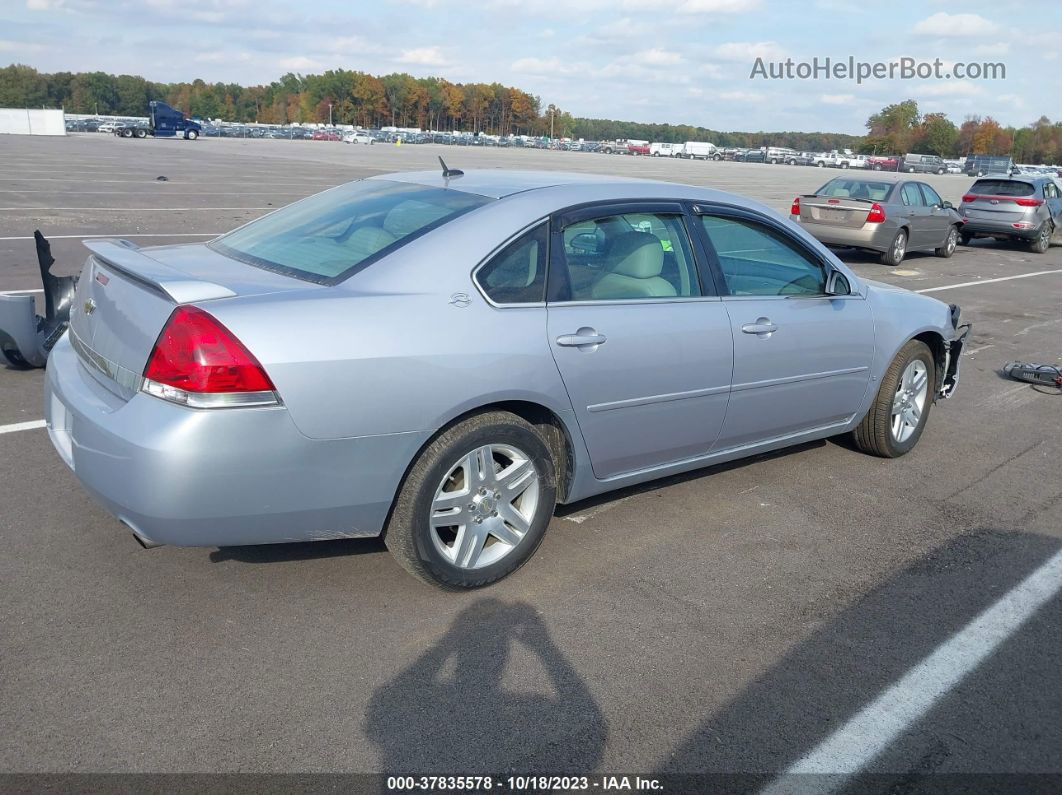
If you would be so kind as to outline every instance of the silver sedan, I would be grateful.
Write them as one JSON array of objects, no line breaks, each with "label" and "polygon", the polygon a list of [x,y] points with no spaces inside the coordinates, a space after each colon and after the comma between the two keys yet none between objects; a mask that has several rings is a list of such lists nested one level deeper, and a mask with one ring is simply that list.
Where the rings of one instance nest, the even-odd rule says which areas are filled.
[{"label": "silver sedan", "polygon": [[915,447],[935,401],[953,393],[964,334],[957,307],[860,278],[800,227],[745,198],[690,186],[558,173],[445,171],[386,175],[343,185],[272,213],[209,243],[140,249],[125,241],[85,241],[92,252],[78,282],[68,329],[47,360],[46,415],[51,441],[78,478],[144,545],[232,545],[380,536],[410,573],[448,589],[493,583],[525,563],[541,541],[557,502],[569,503],[644,481],[846,432],[868,453],[897,458]]},{"label": "silver sedan", "polygon": [[924,182],[876,177],[845,177],[833,178],[814,193],[796,197],[791,208],[791,218],[799,223],[818,240],[828,245],[858,248],[879,253],[884,264],[898,266],[908,252],[928,250],[946,259],[954,253],[962,231],[963,221],[950,202],[943,200],[935,190]]}]

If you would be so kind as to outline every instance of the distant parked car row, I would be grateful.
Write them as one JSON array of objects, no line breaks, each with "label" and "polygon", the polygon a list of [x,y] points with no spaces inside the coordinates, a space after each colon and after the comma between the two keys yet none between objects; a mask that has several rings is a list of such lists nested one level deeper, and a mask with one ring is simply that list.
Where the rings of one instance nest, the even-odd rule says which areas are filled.
[{"label": "distant parked car row", "polygon": [[812,193],[794,198],[789,217],[824,244],[876,252],[885,265],[899,265],[909,251],[930,250],[940,257],[951,257],[960,241],[965,246],[978,237],[1025,243],[1033,253],[1045,253],[1062,231],[1062,188],[1055,176],[1013,177],[1005,175],[977,180],[956,208],[925,182],[903,178],[860,176],[837,176]]}]

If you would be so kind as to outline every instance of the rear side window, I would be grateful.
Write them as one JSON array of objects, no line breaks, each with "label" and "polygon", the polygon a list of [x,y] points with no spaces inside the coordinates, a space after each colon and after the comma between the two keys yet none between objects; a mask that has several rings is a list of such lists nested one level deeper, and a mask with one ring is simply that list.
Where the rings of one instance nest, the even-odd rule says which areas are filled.
[{"label": "rear side window", "polygon": [[1014,180],[980,179],[976,181],[972,187],[970,193],[986,195],[1023,197],[1035,195],[1035,184]]},{"label": "rear side window", "polygon": [[544,301],[548,233],[547,225],[543,223],[511,242],[484,264],[475,275],[476,281],[491,300],[499,304],[539,303]]},{"label": "rear side window", "polygon": [[383,180],[365,180],[338,187],[298,202],[244,226],[210,243],[215,250],[246,263],[309,281],[324,283],[334,283],[401,247],[417,237],[461,215],[493,201],[488,197],[441,188]]},{"label": "rear side window", "polygon": [[910,206],[922,206],[924,203],[921,193],[916,183],[905,183],[901,190],[901,197],[903,204]]}]

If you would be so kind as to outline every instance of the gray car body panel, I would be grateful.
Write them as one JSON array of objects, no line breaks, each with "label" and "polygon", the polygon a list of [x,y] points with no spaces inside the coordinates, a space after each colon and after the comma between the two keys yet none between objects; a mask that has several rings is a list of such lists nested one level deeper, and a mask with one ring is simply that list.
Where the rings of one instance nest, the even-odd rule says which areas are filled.
[{"label": "gray car body panel", "polygon": [[[280,407],[200,410],[173,405],[143,393],[114,390],[63,338],[48,363],[45,411],[53,444],[89,490],[144,538],[161,543],[199,546],[262,543],[380,534],[407,469],[433,434],[464,414],[499,403],[521,402],[546,408],[555,415],[569,439],[570,478],[560,497],[568,502],[646,480],[842,432],[857,425],[877,391],[877,383],[900,347],[915,334],[933,332],[950,341],[956,334],[947,304],[861,279],[801,227],[758,203],[721,192],[690,186],[548,173],[480,172],[449,180],[450,187],[502,198],[432,230],[337,285],[322,287],[236,263],[202,246],[168,246],[142,251],[167,266],[237,294],[194,303],[221,321],[262,362],[283,402]],[[716,374],[671,380],[659,369],[654,383],[633,359],[615,363],[611,400],[571,400],[581,389],[565,383],[550,339],[584,325],[578,304],[494,306],[472,280],[476,267],[519,231],[566,208],[592,203],[662,199],[695,202],[703,208],[739,208],[787,231],[848,280],[852,295],[814,298],[707,297],[684,302],[591,302],[585,314],[608,315],[610,343],[637,339],[638,318],[651,311],[664,322],[669,306],[695,320],[700,307],[715,318],[703,327],[721,350],[703,360]],[[149,300],[121,283],[122,301],[142,303],[141,313],[123,311],[133,349],[107,348],[129,370],[142,368],[151,344],[176,302],[156,291]],[[671,410],[707,424],[694,443],[656,457],[637,455],[656,433],[651,417],[666,418]],[[581,424],[591,414],[613,421],[628,412],[629,421],[613,428],[627,437],[592,460]],[[766,310],[776,315],[782,330],[771,339],[741,338],[732,330]],[[750,368],[733,370],[737,389],[717,374],[732,363],[735,343]],[[448,182],[433,172],[380,177],[443,186]],[[89,318],[71,320],[82,335],[100,340]],[[756,419],[774,405],[774,424],[757,432]],[[833,326],[822,319],[839,313],[851,319],[848,327]],[[652,357],[653,347],[632,343],[629,352]],[[591,371],[575,367],[575,378],[584,384]],[[89,290],[110,288],[82,275]],[[796,341],[796,331],[811,342],[808,353]],[[589,362],[595,351],[577,352]],[[816,388],[832,379],[835,389]]]}]

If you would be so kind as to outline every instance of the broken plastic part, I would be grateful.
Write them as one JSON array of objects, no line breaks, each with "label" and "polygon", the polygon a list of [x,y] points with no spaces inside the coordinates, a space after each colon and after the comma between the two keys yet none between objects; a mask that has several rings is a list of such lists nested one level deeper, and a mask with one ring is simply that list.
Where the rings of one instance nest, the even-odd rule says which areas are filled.
[{"label": "broken plastic part", "polygon": [[54,276],[50,270],[55,261],[50,252],[50,244],[39,230],[35,230],[34,237],[45,302],[45,313],[43,317],[35,313],[35,301],[32,295],[0,295],[0,353],[11,366],[21,368],[44,366],[49,352],[68,327],[70,310],[77,282],[77,276]]}]

